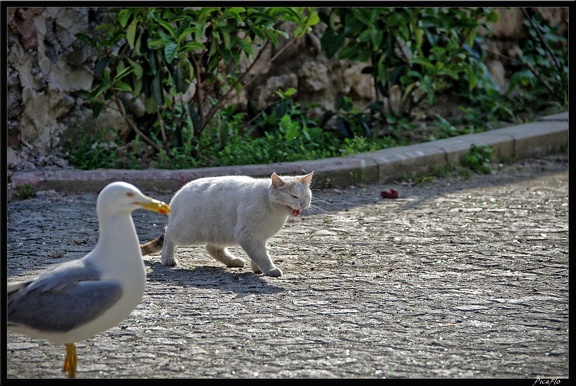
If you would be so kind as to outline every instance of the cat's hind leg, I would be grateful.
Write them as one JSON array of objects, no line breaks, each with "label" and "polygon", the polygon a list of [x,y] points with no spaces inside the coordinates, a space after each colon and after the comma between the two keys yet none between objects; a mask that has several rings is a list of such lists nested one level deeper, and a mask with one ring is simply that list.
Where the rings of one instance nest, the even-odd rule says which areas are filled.
[{"label": "cat's hind leg", "polygon": [[168,237],[167,238],[165,233],[163,247],[162,245],[161,261],[162,265],[169,266],[174,266],[178,264],[178,259],[174,255],[176,246],[174,242]]},{"label": "cat's hind leg", "polygon": [[209,244],[207,244],[206,249],[210,255],[216,260],[224,264],[229,267],[243,267],[245,263],[244,259],[235,256],[228,251],[226,247],[221,247]]}]

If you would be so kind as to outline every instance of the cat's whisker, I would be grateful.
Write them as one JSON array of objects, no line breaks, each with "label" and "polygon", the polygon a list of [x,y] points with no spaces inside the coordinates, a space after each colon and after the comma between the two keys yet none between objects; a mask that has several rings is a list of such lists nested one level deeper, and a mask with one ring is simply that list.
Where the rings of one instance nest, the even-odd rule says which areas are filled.
[{"label": "cat's whisker", "polygon": [[329,205],[333,205],[333,203],[331,201],[325,200],[318,198],[314,197],[313,199],[312,197],[312,202],[315,203],[319,202],[320,203]]},{"label": "cat's whisker", "polygon": [[306,209],[306,214],[308,215],[327,214],[328,212],[328,211],[316,205],[312,205],[312,203],[309,208]]},{"label": "cat's whisker", "polygon": [[311,206],[319,207],[319,205],[320,205],[329,209],[330,209],[339,204],[330,200],[325,200],[317,198],[313,198],[312,201]]}]

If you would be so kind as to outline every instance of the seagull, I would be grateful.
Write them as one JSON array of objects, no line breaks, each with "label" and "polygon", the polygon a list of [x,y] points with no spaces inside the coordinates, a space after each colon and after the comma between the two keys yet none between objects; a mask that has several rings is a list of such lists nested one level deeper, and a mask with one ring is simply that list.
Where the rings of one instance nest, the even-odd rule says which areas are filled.
[{"label": "seagull", "polygon": [[99,193],[96,206],[99,224],[99,237],[95,248],[82,258],[62,263],[49,269],[29,280],[7,283],[7,329],[35,338],[41,338],[66,347],[66,353],[62,371],[67,373],[70,378],[76,378],[77,357],[76,342],[88,339],[115,326],[124,320],[140,302],[145,289],[146,273],[131,212],[139,208],[154,211],[165,215],[170,213],[169,205],[144,195],[137,187],[124,182],[114,182],[109,184]]}]

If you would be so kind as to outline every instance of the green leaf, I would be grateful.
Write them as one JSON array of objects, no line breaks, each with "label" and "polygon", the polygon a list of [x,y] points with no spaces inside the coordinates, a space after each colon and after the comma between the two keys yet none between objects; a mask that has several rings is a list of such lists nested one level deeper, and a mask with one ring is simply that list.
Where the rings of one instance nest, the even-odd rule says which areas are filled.
[{"label": "green leaf", "polygon": [[405,86],[405,90],[402,96],[402,100],[405,101],[409,98],[411,94],[413,89],[417,86],[417,83],[410,83],[406,88]]},{"label": "green leaf", "polygon": [[370,15],[367,13],[371,11],[367,8],[351,8],[350,10],[355,17],[367,26],[373,29],[376,28],[375,26],[370,19]]},{"label": "green leaf", "polygon": [[133,68],[136,80],[137,79],[141,79],[143,75],[143,69],[141,65],[130,58],[126,58],[130,64]]},{"label": "green leaf", "polygon": [[239,24],[240,23],[243,21],[242,18],[241,13],[245,13],[246,12],[246,8],[242,7],[232,7],[228,9],[228,12],[233,15],[233,16]]},{"label": "green leaf", "polygon": [[164,48],[164,55],[167,62],[168,63],[172,63],[177,53],[178,49],[178,44],[174,42],[168,42]]},{"label": "green leaf", "polygon": [[376,29],[372,29],[368,28],[370,29],[365,29],[358,37],[359,42],[365,42],[371,40],[372,34],[372,32]]},{"label": "green leaf", "polygon": [[253,55],[253,47],[251,43],[252,42],[246,41],[248,40],[239,39],[237,42],[241,49],[250,57]]},{"label": "green leaf", "polygon": [[114,80],[117,81],[123,78],[134,71],[134,67],[127,67],[120,71],[114,78]]},{"label": "green leaf", "polygon": [[183,50],[185,52],[189,52],[199,50],[205,50],[207,49],[205,45],[203,43],[195,41],[192,41],[188,42],[184,45]]},{"label": "green leaf", "polygon": [[323,50],[325,54],[329,59],[333,57],[343,45],[345,40],[345,34],[337,34],[330,29],[327,29],[324,33],[321,39],[321,45]]},{"label": "green leaf", "polygon": [[278,45],[278,40],[276,34],[268,29],[265,29],[261,31],[265,34],[265,38],[262,40],[266,40],[266,37],[271,41],[274,47],[277,47]]},{"label": "green leaf", "polygon": [[93,39],[89,36],[85,34],[81,33],[76,33],[74,36],[79,40],[80,40],[90,45],[90,46],[98,48],[98,43]]},{"label": "green leaf", "polygon": [[142,35],[139,35],[135,43],[135,49],[136,53],[138,56],[142,55],[141,49]]},{"label": "green leaf", "polygon": [[471,91],[475,88],[478,83],[478,78],[475,73],[474,71],[471,71],[471,67],[469,67],[468,76],[468,87],[469,91]]},{"label": "green leaf", "polygon": [[138,23],[136,19],[134,19],[127,29],[126,36],[127,41],[131,49],[133,49],[135,45],[135,36]]},{"label": "green leaf", "polygon": [[359,54],[359,48],[356,44],[352,44],[346,46],[340,50],[338,55],[338,59],[350,59],[355,60]]},{"label": "green leaf", "polygon": [[127,24],[130,17],[131,17],[132,13],[131,9],[121,9],[118,13],[116,17],[119,23],[122,28],[125,28]]},{"label": "green leaf", "polygon": [[390,78],[389,80],[390,84],[396,84],[397,80],[405,69],[406,69],[406,66],[395,66],[397,67],[393,67],[390,72]]},{"label": "green leaf", "polygon": [[102,82],[104,83],[101,83],[92,91],[87,99],[87,102],[90,103],[96,100],[99,96],[103,92],[109,88],[110,84],[108,83]]},{"label": "green leaf", "polygon": [[250,30],[260,39],[264,41],[266,40],[266,36],[263,32],[262,29],[257,27],[253,26],[251,22],[247,21],[247,23],[250,27]]},{"label": "green leaf", "polygon": [[227,31],[223,30],[220,30],[223,39],[224,45],[224,47],[227,49],[231,48],[230,47],[230,35]]},{"label": "green leaf", "polygon": [[163,92],[161,86],[161,81],[160,76],[158,73],[153,79],[151,85],[151,87],[152,95],[158,106],[159,105],[163,105]]},{"label": "green leaf", "polygon": [[233,57],[231,53],[230,50],[221,50],[219,53],[226,64],[232,63]]},{"label": "green leaf", "polygon": [[423,30],[420,28],[416,28],[414,29],[414,33],[416,44],[416,46],[420,49],[422,45],[423,41]]},{"label": "green leaf", "polygon": [[146,111],[148,114],[152,114],[156,112],[158,109],[158,105],[154,97],[150,96],[150,97],[145,98],[145,105]]},{"label": "green leaf", "polygon": [[276,30],[275,33],[287,39],[289,39],[289,34],[284,31],[280,30]]},{"label": "green leaf", "polygon": [[165,30],[169,32],[171,37],[175,37],[176,35],[176,31],[174,27],[169,23],[161,19],[158,19],[157,21]]},{"label": "green leaf", "polygon": [[157,39],[153,40],[149,40],[148,43],[148,47],[151,49],[155,49],[164,48],[168,42],[167,40],[161,39]]},{"label": "green leaf", "polygon": [[477,34],[478,27],[473,27],[475,28],[472,28],[468,35],[466,39],[466,44],[471,47],[473,46],[475,38]]},{"label": "green leaf", "polygon": [[495,11],[493,11],[491,10],[486,17],[486,20],[491,23],[495,23],[497,22],[499,18],[499,14]]},{"label": "green leaf", "polygon": [[283,95],[286,97],[290,97],[296,93],[298,91],[294,88],[290,88],[283,92]]},{"label": "green leaf", "polygon": [[192,35],[196,32],[197,26],[196,26],[185,29],[180,35],[179,35],[177,40],[179,44],[180,43],[184,40],[190,35]]},{"label": "green leaf", "polygon": [[156,55],[154,51],[149,51],[148,54],[148,64],[150,68],[152,76],[153,75],[155,75],[158,71]]},{"label": "green leaf", "polygon": [[196,23],[195,27],[196,29],[195,35],[197,39],[202,36],[203,36],[204,29],[205,25],[204,23]]},{"label": "green leaf", "polygon": [[382,30],[378,29],[373,29],[371,32],[371,40],[374,48],[379,49],[383,41],[384,33]]},{"label": "green leaf", "polygon": [[231,50],[230,52],[232,56],[235,63],[235,64],[239,65],[240,63],[240,51],[238,50]]},{"label": "green leaf", "polygon": [[303,35],[308,32],[308,28],[303,28],[305,27],[298,26],[294,31],[294,36],[297,38],[302,36]]},{"label": "green leaf", "polygon": [[413,57],[410,61],[411,64],[418,64],[430,71],[436,72],[435,71],[435,66],[427,59],[422,57],[416,56],[418,57]]},{"label": "green leaf", "polygon": [[306,26],[310,27],[320,22],[320,19],[318,14],[317,11],[313,11],[310,15],[306,22]]},{"label": "green leaf", "polygon": [[217,49],[217,43],[216,39],[212,38],[214,39],[210,39],[210,48],[208,54],[208,56],[212,56],[216,53]]},{"label": "green leaf", "polygon": [[410,30],[407,24],[400,24],[399,27],[399,34],[398,34],[401,38],[402,40],[407,41],[411,40]]},{"label": "green leaf", "polygon": [[123,82],[116,82],[114,85],[113,89],[115,90],[122,91],[130,92],[132,91],[132,87],[128,84]]},{"label": "green leaf", "polygon": [[445,75],[450,77],[454,79],[454,80],[458,80],[459,79],[458,72],[447,67],[444,68],[444,69],[438,72],[438,75]]},{"label": "green leaf", "polygon": [[116,72],[117,74],[121,74],[122,72],[126,68],[123,60],[121,60],[117,63],[116,68]]},{"label": "green leaf", "polygon": [[371,57],[372,55],[372,51],[367,49],[364,49],[359,51],[358,55],[356,60],[363,62],[364,62],[368,61]]},{"label": "green leaf", "polygon": [[99,59],[96,64],[94,72],[96,76],[96,77],[100,78],[103,77],[104,71],[107,67],[111,59],[111,57],[106,57]]},{"label": "green leaf", "polygon": [[137,79],[133,79],[134,88],[133,89],[133,95],[137,97],[138,96],[139,96],[142,91],[142,88],[143,82],[141,78]]},{"label": "green leaf", "polygon": [[94,102],[92,108],[93,117],[96,118],[99,116],[101,111],[104,106],[104,103],[100,102]]},{"label": "green leaf", "polygon": [[186,64],[182,64],[175,67],[174,72],[174,82],[176,87],[176,91],[179,92],[185,92],[187,88],[185,80],[185,74],[184,76],[185,69],[182,67]]},{"label": "green leaf", "polygon": [[378,77],[380,80],[381,84],[385,85],[387,82],[388,81],[387,76],[386,66],[382,63],[378,63],[377,67],[378,69]]}]

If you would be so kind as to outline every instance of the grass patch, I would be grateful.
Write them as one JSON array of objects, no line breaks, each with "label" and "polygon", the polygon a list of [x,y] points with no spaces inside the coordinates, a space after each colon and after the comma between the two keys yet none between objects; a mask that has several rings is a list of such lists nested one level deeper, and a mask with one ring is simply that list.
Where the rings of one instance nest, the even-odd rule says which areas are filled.
[{"label": "grass patch", "polygon": [[16,186],[15,191],[13,197],[17,199],[18,200],[24,200],[28,199],[33,198],[36,196],[36,192],[33,186],[34,185],[29,184],[25,184]]}]

